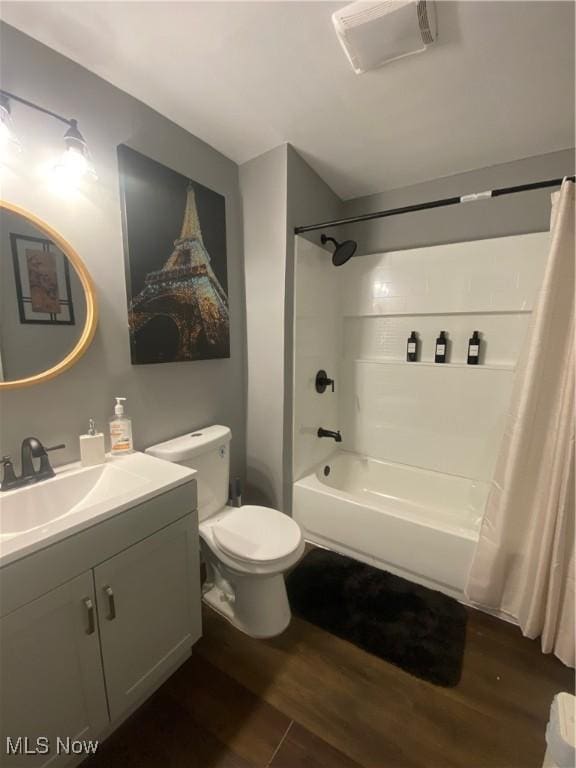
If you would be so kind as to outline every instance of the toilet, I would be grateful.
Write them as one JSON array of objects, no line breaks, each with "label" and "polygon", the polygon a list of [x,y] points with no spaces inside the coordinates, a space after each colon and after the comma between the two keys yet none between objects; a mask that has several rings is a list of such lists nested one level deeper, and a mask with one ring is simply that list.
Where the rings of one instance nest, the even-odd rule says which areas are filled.
[{"label": "toilet", "polygon": [[289,624],[291,615],[284,580],[284,573],[299,561],[304,551],[304,540],[299,526],[292,518],[272,508],[250,505],[235,507],[228,505],[230,428],[216,424],[149,447],[145,452],[153,456],[197,470],[199,529],[202,556],[207,568],[207,578],[203,588],[203,600],[240,630],[255,638],[267,638],[280,634]]}]

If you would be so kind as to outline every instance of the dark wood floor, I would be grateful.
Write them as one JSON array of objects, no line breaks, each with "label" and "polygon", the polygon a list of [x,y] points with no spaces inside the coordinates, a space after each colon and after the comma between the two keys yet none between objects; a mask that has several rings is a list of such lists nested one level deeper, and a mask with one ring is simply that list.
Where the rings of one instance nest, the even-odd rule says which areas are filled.
[{"label": "dark wood floor", "polygon": [[553,657],[541,655],[538,642],[524,639],[517,628],[475,611],[470,611],[462,681],[452,690],[427,683],[295,617],[284,635],[271,641],[256,641],[240,633],[208,609],[204,614],[204,636],[194,649],[193,657],[125,724],[99,749],[99,754],[84,765],[94,768],[414,768],[538,768],[544,755],[544,732],[553,695],[562,690],[573,690],[574,674]]}]

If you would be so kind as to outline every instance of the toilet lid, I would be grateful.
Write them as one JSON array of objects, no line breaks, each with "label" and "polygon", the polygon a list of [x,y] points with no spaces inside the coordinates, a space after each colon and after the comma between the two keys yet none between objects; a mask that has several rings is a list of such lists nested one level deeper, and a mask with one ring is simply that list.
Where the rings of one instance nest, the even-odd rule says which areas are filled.
[{"label": "toilet lid", "polygon": [[258,506],[246,505],[232,511],[213,527],[213,535],[220,548],[229,554],[239,559],[256,562],[274,561],[283,558],[295,551],[302,539],[301,531],[297,523],[290,517],[274,509]]}]

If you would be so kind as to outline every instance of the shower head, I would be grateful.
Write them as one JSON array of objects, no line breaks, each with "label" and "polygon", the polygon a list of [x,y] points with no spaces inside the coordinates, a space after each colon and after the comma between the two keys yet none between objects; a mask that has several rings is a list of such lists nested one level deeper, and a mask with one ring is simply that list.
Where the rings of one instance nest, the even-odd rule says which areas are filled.
[{"label": "shower head", "polygon": [[357,242],[352,240],[347,240],[340,243],[333,238],[322,234],[321,239],[322,244],[326,244],[328,242],[332,242],[335,247],[332,258],[332,263],[336,266],[340,266],[347,262],[354,254],[357,248]]}]

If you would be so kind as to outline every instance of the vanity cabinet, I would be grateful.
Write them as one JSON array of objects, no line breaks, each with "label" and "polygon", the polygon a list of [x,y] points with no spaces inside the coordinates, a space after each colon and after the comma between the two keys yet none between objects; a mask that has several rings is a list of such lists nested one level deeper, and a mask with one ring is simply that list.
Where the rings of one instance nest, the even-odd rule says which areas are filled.
[{"label": "vanity cabinet", "polygon": [[23,755],[7,755],[6,737],[10,737],[16,749],[18,737],[29,737],[25,749],[43,748],[35,742],[38,737],[47,737],[52,745],[58,737],[70,736],[75,739],[94,739],[109,723],[96,620],[95,598],[92,572],[87,572],[0,619],[0,668],[2,673],[0,699],[0,718],[2,722],[2,766],[43,766],[53,759],[53,754]]},{"label": "vanity cabinet", "polygon": [[[13,768],[74,765],[84,756],[55,755],[55,745],[59,739],[102,739],[118,725],[190,655],[192,646],[201,635],[200,586],[197,513],[190,507],[195,504],[195,485],[188,484],[154,499],[1,570],[0,613],[0,765]],[[28,737],[28,750],[38,747],[37,737],[46,737],[50,745],[49,754],[6,754],[7,736],[15,743],[18,737]],[[78,574],[80,562],[85,568]]]},{"label": "vanity cabinet", "polygon": [[195,551],[191,525],[186,521],[180,521],[126,550],[94,569],[102,653],[111,719],[115,720],[137,703],[150,688],[165,678],[198,638],[193,629],[198,626],[194,613],[199,609],[196,593],[198,589],[198,578],[192,556]]}]

